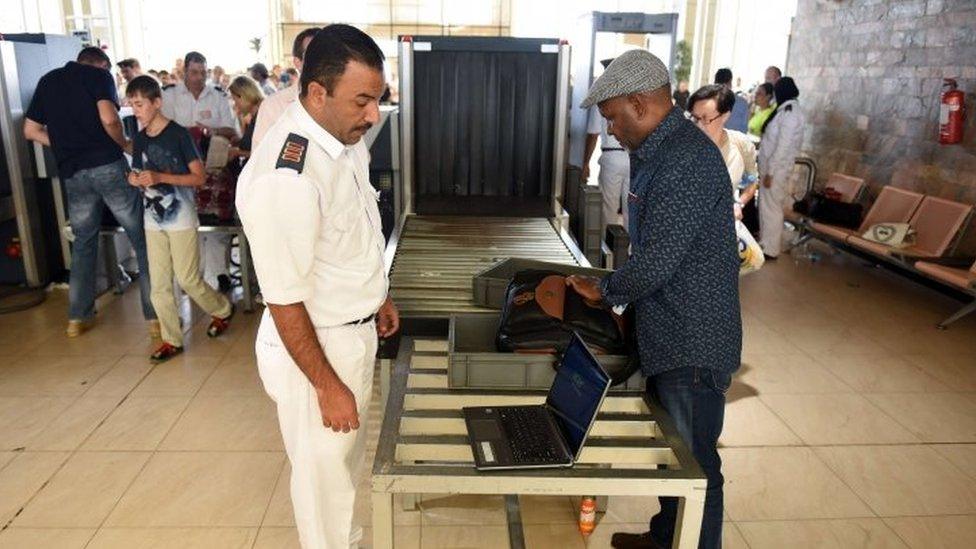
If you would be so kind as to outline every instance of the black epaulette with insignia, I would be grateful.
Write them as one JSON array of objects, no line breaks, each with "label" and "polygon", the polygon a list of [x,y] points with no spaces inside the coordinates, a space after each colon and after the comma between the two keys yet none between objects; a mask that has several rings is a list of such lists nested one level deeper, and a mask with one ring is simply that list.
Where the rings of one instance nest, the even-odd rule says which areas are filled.
[{"label": "black epaulette with insignia", "polygon": [[224,95],[226,95],[226,91],[220,86],[214,86],[214,90],[215,90],[221,94]]},{"label": "black epaulette with insignia", "polygon": [[172,84],[163,85],[161,89],[163,90],[167,90],[175,87],[177,85],[170,83]]},{"label": "black epaulette with insignia", "polygon": [[276,168],[287,168],[295,170],[299,175],[303,170],[308,144],[308,139],[294,133],[289,133],[282,148],[276,163]]},{"label": "black epaulette with insignia", "polygon": [[792,105],[787,105],[784,109],[785,111],[790,112],[792,111]]}]

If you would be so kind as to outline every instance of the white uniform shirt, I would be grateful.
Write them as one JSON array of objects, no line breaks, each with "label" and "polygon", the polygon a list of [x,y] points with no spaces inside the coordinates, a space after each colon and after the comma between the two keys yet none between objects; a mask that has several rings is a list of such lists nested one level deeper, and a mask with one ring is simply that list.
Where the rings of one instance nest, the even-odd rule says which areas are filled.
[{"label": "white uniform shirt", "polygon": [[217,89],[207,83],[197,99],[187,88],[184,83],[181,82],[162,90],[162,112],[164,116],[187,128],[195,127],[198,123],[209,128],[235,128],[236,124],[226,92]]},{"label": "white uniform shirt", "polygon": [[[256,148],[238,180],[236,204],[250,247],[265,302],[282,305],[304,302],[315,328],[336,326],[364,318],[376,312],[386,299],[388,288],[383,258],[385,244],[378,207],[378,194],[368,182],[368,151],[362,140],[351,146],[345,146],[314,121],[300,102],[294,102]],[[295,167],[300,152],[305,157],[300,171]]]},{"label": "white uniform shirt", "polygon": [[622,158],[626,159],[629,165],[629,157],[627,152],[615,137],[608,133],[608,124],[606,120],[600,113],[597,107],[595,106],[590,109],[587,126],[587,134],[600,134],[600,149],[621,149],[621,151],[610,152],[610,155],[602,154],[598,160],[602,166],[605,157],[609,160],[619,155]]},{"label": "white uniform shirt", "polygon": [[289,106],[299,98],[300,85],[297,83],[281,90],[268,97],[262,102],[256,118],[252,140],[252,150],[256,148],[265,135],[275,123],[282,116]]},{"label": "white uniform shirt", "polygon": [[796,100],[789,100],[778,106],[775,117],[770,121],[762,138],[759,150],[759,169],[763,176],[770,175],[777,184],[786,184],[793,168],[795,160],[802,144],[804,124],[804,117]]}]

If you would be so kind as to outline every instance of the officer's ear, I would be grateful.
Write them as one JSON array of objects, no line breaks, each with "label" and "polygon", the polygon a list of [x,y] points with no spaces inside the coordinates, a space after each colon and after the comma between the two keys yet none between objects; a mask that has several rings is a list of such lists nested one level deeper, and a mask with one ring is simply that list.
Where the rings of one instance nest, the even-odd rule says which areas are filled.
[{"label": "officer's ear", "polygon": [[306,94],[306,98],[316,105],[320,105],[325,102],[325,98],[328,93],[324,85],[314,80],[308,83]]}]

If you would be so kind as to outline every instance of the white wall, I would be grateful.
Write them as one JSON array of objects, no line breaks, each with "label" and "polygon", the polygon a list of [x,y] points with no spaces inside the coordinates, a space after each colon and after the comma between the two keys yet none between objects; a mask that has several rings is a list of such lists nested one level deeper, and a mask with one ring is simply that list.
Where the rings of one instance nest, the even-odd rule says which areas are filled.
[{"label": "white wall", "polygon": [[763,81],[765,68],[772,65],[785,69],[792,16],[796,13],[797,0],[719,0],[712,61],[705,78],[710,82],[716,70],[723,67],[731,68],[734,78],[742,77],[741,88],[746,89]]},{"label": "white wall", "polygon": [[0,33],[39,33],[62,34],[66,31],[64,21],[59,0],[0,0]]}]

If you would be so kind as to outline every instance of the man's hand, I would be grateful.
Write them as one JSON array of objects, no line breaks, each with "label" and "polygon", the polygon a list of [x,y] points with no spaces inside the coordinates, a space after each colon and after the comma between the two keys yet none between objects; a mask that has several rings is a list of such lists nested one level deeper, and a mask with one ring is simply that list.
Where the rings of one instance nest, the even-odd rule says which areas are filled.
[{"label": "man's hand", "polygon": [[141,187],[139,180],[139,173],[135,171],[130,171],[127,177],[127,180],[130,185],[136,187]]},{"label": "man's hand", "polygon": [[590,174],[590,168],[588,164],[583,166],[582,173],[582,180],[583,182],[587,182],[589,178]]},{"label": "man's hand", "polygon": [[598,303],[602,302],[602,293],[600,287],[600,282],[598,278],[587,276],[572,275],[566,278],[566,284],[571,287],[589,303]]},{"label": "man's hand", "polygon": [[386,338],[395,334],[399,329],[399,314],[397,309],[391,298],[388,297],[378,312],[377,332],[380,338]]},{"label": "man's hand", "polygon": [[742,211],[742,205],[735,203],[734,206],[734,216],[736,220],[742,220],[743,216]]},{"label": "man's hand", "polygon": [[359,428],[359,417],[355,397],[345,384],[336,378],[335,382],[315,387],[323,423],[326,428],[330,428],[335,432],[341,432],[346,433]]},{"label": "man's hand", "polygon": [[771,176],[767,175],[763,177],[762,182],[762,186],[765,188],[770,188],[772,184],[772,180]]},{"label": "man's hand", "polygon": [[140,185],[147,188],[158,184],[162,182],[162,173],[148,170],[144,170],[138,174],[138,181]]}]

